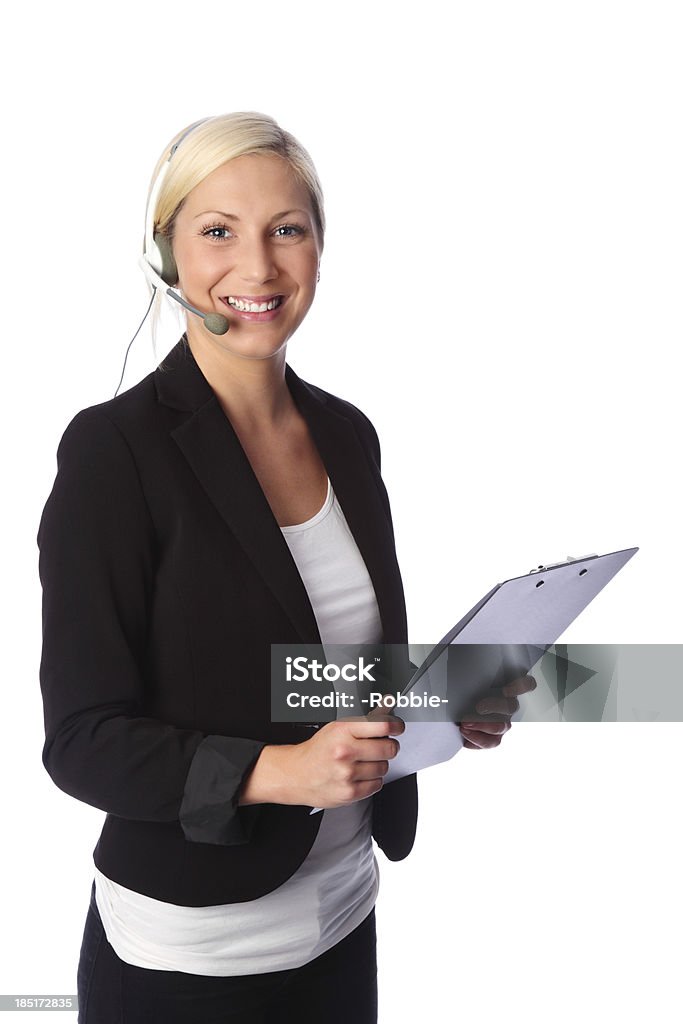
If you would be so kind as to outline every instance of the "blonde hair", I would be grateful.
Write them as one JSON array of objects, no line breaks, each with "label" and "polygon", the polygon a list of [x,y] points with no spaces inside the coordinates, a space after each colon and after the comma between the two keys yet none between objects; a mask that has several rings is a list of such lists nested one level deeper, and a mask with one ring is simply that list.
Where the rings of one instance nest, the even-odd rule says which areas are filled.
[{"label": "blonde hair", "polygon": [[[159,192],[153,214],[154,229],[172,240],[175,220],[188,194],[217,168],[240,156],[258,153],[274,153],[287,160],[296,178],[308,191],[321,246],[324,242],[325,222],[323,191],[313,162],[308,152],[292,134],[281,128],[271,116],[256,112],[235,112],[210,118],[183,128],[166,146],[156,165],[149,187],[148,201],[155,182],[175,145],[179,146],[171,159]],[[152,317],[152,337],[156,356],[156,330],[164,294],[158,289],[154,299]]]}]

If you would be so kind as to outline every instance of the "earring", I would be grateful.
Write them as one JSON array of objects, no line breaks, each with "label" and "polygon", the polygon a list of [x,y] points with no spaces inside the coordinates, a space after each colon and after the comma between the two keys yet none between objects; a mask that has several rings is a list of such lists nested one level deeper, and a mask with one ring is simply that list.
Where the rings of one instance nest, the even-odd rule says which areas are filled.
[{"label": "earring", "polygon": [[318,283],[320,280],[320,269],[318,269],[317,278]]}]

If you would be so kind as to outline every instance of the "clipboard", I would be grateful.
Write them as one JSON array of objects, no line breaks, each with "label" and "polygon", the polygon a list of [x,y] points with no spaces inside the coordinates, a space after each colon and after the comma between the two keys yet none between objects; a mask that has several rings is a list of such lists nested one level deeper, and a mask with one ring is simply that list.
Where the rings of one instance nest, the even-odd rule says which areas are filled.
[{"label": "clipboard", "polygon": [[[435,670],[441,660],[441,670],[452,645],[504,645],[510,648],[520,674],[527,674],[546,651],[625,565],[639,549],[634,547],[602,555],[594,554],[537,567],[525,575],[506,580],[492,589],[461,619],[455,624],[419,665],[401,692],[406,694]],[[453,721],[420,721],[420,713],[404,707],[398,714],[406,723],[398,755],[390,761],[385,783],[450,759],[463,745],[461,732],[455,722],[460,720],[458,708],[454,708]],[[491,687],[492,676],[485,677],[487,666],[483,660],[478,674],[464,674],[457,687],[462,706],[473,707],[482,691]]]}]

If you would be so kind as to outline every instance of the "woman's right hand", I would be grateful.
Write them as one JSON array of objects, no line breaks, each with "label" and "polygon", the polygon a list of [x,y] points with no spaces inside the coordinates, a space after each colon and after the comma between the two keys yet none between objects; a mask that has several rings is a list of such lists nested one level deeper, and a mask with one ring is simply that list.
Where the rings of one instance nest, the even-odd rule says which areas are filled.
[{"label": "woman's right hand", "polygon": [[395,737],[404,731],[405,725],[402,719],[384,712],[382,717],[344,719],[327,723],[309,739],[297,745],[265,745],[242,787],[238,804],[276,803],[328,808],[343,806],[367,798],[380,790],[391,760],[401,747]]}]

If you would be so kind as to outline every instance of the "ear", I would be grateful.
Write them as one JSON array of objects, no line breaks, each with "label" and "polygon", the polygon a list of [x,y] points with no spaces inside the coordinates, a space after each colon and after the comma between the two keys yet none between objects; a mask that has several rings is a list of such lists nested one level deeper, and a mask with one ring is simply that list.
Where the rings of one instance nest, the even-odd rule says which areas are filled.
[{"label": "ear", "polygon": [[161,277],[168,286],[175,286],[178,282],[178,272],[176,263],[173,254],[170,239],[166,235],[159,232],[154,232],[154,241],[157,247],[161,257],[161,268],[159,272]]}]

